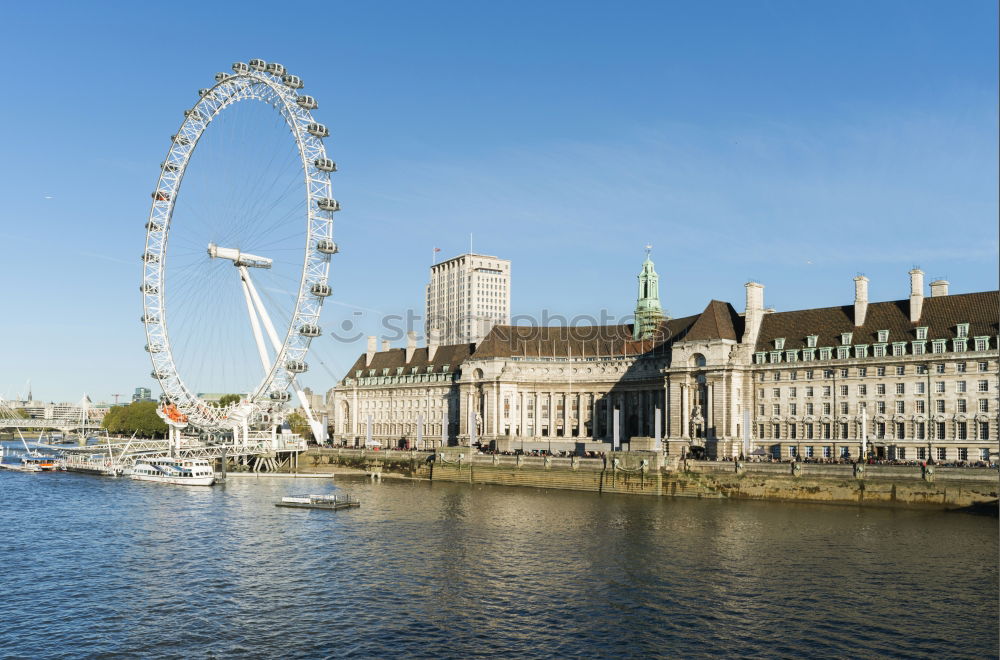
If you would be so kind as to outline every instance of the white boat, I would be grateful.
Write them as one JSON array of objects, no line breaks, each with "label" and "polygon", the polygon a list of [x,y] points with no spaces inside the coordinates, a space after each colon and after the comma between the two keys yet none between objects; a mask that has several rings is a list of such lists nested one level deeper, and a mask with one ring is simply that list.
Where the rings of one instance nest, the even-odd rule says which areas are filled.
[{"label": "white boat", "polygon": [[130,478],[137,480],[150,481],[182,485],[209,486],[213,485],[215,481],[214,470],[208,460],[189,458],[180,459],[174,458],[157,458],[155,459],[138,459],[130,473]]}]

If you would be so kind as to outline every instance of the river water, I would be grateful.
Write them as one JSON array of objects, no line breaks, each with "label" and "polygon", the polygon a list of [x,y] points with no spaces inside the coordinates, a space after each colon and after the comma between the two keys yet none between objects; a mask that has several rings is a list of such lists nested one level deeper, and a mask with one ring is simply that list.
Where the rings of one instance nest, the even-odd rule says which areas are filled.
[{"label": "river water", "polygon": [[[27,474],[0,472],[3,524],[0,536],[0,657],[470,657],[549,657],[984,658],[997,656],[998,522],[993,518],[953,513],[868,509],[834,506],[616,496],[531,489],[389,480],[376,485],[360,479],[316,480],[234,477],[214,488],[182,487],[63,473]],[[363,500],[362,508],[336,512],[274,508],[281,495],[345,491]]]}]

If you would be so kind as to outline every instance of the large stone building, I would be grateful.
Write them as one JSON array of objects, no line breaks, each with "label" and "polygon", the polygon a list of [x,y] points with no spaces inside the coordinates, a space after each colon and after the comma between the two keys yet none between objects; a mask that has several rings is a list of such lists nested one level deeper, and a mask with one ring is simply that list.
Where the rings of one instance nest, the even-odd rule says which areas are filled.
[{"label": "large stone building", "polygon": [[431,266],[430,280],[426,290],[426,328],[437,332],[444,344],[476,343],[482,340],[494,325],[510,324],[510,261],[492,256],[468,253]]},{"label": "large stone building", "polygon": [[925,298],[922,271],[910,271],[912,296],[905,300],[869,303],[866,277],[855,278],[855,304],[778,313],[764,307],[763,284],[748,282],[744,312],[737,312],[730,303],[712,300],[699,315],[648,322],[660,309],[651,260],[642,266],[637,312],[647,310],[637,324],[567,328],[496,325],[482,341],[417,348],[412,334],[405,349],[375,350],[375,340],[328,396],[335,442],[360,443],[370,436],[384,445],[433,447],[441,443],[490,445],[500,450],[582,451],[617,447],[659,448],[670,454],[690,453],[720,458],[762,453],[782,458],[858,457],[863,452],[890,459],[978,460],[997,450],[1000,291],[948,295],[948,282],[931,282],[931,295]]}]

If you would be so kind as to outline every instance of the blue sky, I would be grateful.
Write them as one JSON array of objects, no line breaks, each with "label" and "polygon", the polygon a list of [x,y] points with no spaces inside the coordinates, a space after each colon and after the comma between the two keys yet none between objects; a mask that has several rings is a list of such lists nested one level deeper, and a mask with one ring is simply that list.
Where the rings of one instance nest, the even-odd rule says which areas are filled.
[{"label": "blue sky", "polygon": [[[712,297],[743,308],[743,283],[752,277],[766,284],[766,304],[785,310],[850,303],[855,273],[868,275],[874,300],[906,297],[911,266],[951,280],[953,293],[997,287],[997,11],[995,2],[692,2],[318,3],[307,9],[272,3],[172,3],[169,8],[128,3],[24,3],[6,8],[0,38],[8,85],[0,110],[4,164],[0,187],[0,268],[8,313],[0,327],[0,395],[14,397],[30,378],[37,398],[74,401],[86,390],[97,401],[150,384],[138,293],[143,227],[161,159],[196,91],[235,61],[259,57],[284,63],[321,102],[315,116],[332,127],[327,149],[340,166],[333,185],[345,209],[337,217],[333,302],[324,309],[324,327],[351,321],[361,334],[382,334],[380,315],[421,311],[432,247],[449,256],[465,251],[471,231],[476,250],[513,260],[513,314],[629,314],[644,244],[652,243],[664,304],[675,317],[699,312]],[[325,368],[313,368],[303,381],[317,390],[328,388],[364,347],[325,337],[314,343]]]}]

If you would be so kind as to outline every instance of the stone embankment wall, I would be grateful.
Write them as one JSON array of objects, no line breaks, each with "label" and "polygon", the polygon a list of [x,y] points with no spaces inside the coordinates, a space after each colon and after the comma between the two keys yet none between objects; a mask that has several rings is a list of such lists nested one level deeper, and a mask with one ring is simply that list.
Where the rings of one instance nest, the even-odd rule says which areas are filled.
[{"label": "stone embankment wall", "polygon": [[432,455],[423,452],[342,450],[311,450],[300,462],[300,469],[334,464],[442,481],[563,489],[607,493],[714,498],[763,499],[909,507],[963,508],[996,503],[998,496],[998,472],[992,469],[976,468],[796,463],[757,463],[690,461],[680,464],[665,464],[662,455],[652,452],[621,452],[599,459],[477,455],[464,448],[450,448]]}]

